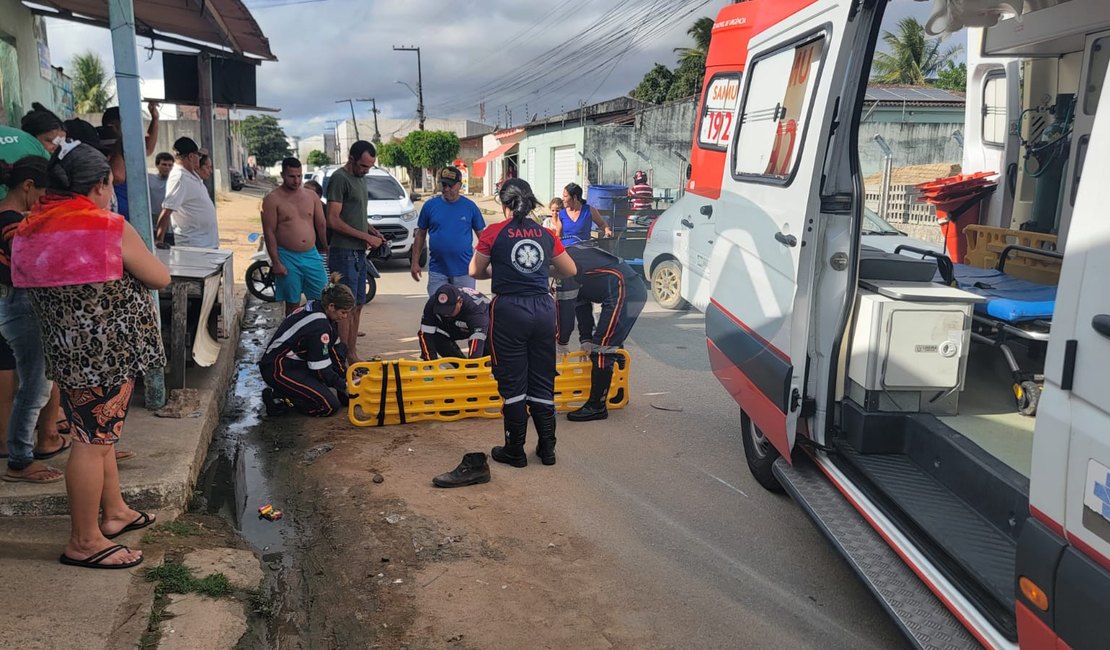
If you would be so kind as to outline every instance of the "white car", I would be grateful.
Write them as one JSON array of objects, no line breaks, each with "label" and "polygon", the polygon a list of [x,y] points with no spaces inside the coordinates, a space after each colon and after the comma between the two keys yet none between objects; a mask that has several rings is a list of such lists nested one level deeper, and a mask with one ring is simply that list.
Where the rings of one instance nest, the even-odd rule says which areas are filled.
[{"label": "white car", "polygon": [[[661,306],[668,309],[682,309],[692,306],[703,312],[708,305],[711,285],[706,276],[712,245],[713,234],[712,213],[706,215],[700,211],[710,203],[706,198],[687,193],[657,218],[648,232],[648,240],[643,253],[644,272],[648,279],[653,299]],[[864,223],[861,243],[893,254],[898,246],[903,245],[943,253],[945,249],[940,245],[911,237],[900,231],[869,208],[864,208]]]},{"label": "white car", "polygon": [[[392,236],[391,247],[392,254],[396,257],[409,258],[413,244],[418,212],[409,194],[401,184],[385,170],[377,167],[371,169],[365,177],[369,197],[367,213],[370,224],[383,234]],[[325,207],[328,185],[333,174],[339,167],[330,167],[317,172],[315,179],[324,187]],[[427,249],[421,253],[421,266],[426,263]]]}]

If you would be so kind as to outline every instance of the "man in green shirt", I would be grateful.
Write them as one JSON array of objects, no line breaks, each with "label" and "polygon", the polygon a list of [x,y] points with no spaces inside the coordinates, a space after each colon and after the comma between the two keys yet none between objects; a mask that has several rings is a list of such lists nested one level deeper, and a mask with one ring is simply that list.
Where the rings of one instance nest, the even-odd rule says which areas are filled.
[{"label": "man in green shirt", "polygon": [[378,231],[370,226],[367,215],[368,191],[365,177],[376,164],[376,150],[371,143],[359,140],[351,146],[347,163],[331,175],[327,184],[327,225],[332,231],[328,255],[329,271],[341,273],[341,282],[351,288],[355,298],[355,306],[349,318],[338,323],[340,339],[347,345],[348,364],[361,361],[356,349],[362,307],[366,301],[366,288],[368,269],[367,248],[376,248],[385,242]]},{"label": "man in green shirt", "polygon": [[[49,159],[49,154],[37,138],[21,130],[6,126],[0,125],[0,160],[12,165],[25,156],[36,155]],[[7,188],[0,184],[0,200],[7,195]]]}]

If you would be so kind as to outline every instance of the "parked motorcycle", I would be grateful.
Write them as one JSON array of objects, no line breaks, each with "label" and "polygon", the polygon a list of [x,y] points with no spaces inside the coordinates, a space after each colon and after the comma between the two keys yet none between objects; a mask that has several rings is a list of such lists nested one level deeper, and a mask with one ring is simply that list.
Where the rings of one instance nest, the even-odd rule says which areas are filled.
[{"label": "parked motorcycle", "polygon": [[[275,302],[274,283],[270,258],[264,246],[251,257],[251,263],[246,270],[245,277],[246,287],[251,294],[262,301]],[[391,238],[387,236],[387,241],[381,246],[367,253],[368,269],[366,292],[366,301],[370,302],[375,296],[377,279],[381,277],[373,261],[383,262],[388,261],[392,254],[391,248],[388,243]],[[252,243],[258,242],[261,237],[261,233],[251,233],[247,239]]]}]

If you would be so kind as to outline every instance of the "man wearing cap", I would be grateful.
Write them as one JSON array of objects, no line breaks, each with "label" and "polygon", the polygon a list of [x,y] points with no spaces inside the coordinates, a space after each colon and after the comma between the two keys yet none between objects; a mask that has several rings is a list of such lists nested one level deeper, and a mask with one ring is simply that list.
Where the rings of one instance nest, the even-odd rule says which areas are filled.
[{"label": "man wearing cap", "polygon": [[218,228],[215,208],[204,184],[197,173],[200,155],[198,145],[189,137],[180,137],[173,145],[176,162],[167,179],[165,195],[156,228],[156,243],[164,246],[167,232],[172,227],[174,245],[215,249],[219,248]]},{"label": "man wearing cap", "polygon": [[[426,304],[418,333],[422,359],[429,360],[441,357],[476,358],[484,356],[489,325],[489,313],[490,299],[475,289],[445,284],[436,289]],[[464,355],[455,341],[468,340],[468,352]]]},{"label": "man wearing cap", "polygon": [[462,175],[456,167],[445,167],[438,176],[442,194],[426,202],[420,211],[411,258],[411,274],[415,282],[421,280],[420,258],[426,239],[429,245],[428,296],[433,296],[436,289],[445,284],[474,288],[475,281],[469,274],[469,264],[473,254],[473,236],[485,229],[485,222],[477,205],[468,198],[460,195]]}]

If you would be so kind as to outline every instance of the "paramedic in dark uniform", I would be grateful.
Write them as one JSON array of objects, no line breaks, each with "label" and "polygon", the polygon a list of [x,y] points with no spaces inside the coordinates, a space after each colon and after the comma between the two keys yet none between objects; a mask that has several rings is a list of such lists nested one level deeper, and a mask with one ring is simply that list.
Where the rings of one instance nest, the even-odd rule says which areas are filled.
[{"label": "paramedic in dark uniform", "polygon": [[[442,357],[451,357],[475,359],[485,356],[486,344],[489,327],[489,298],[474,289],[444,283],[426,303],[418,334],[422,359],[430,360]],[[464,355],[455,341],[468,340],[468,352]]]},{"label": "paramedic in dark uniform", "polygon": [[559,301],[559,320],[563,324],[560,329],[573,327],[576,308],[585,303],[591,306],[596,303],[601,305],[601,311],[591,337],[590,357],[592,366],[590,395],[588,401],[580,408],[567,414],[568,420],[575,421],[601,420],[607,418],[607,399],[613,373],[613,365],[647,299],[647,290],[638,273],[619,258],[591,244],[567,246],[566,251],[575,262],[577,291],[575,296]]},{"label": "paramedic in dark uniform", "polygon": [[354,296],[349,287],[339,282],[339,274],[334,272],[320,299],[310,301],[287,316],[275,332],[258,364],[261,375],[267,386],[263,391],[263,400],[268,415],[279,415],[291,408],[302,414],[322,417],[332,415],[349,402],[346,386],[346,346],[339,340],[337,324],[349,316],[355,304]]},{"label": "paramedic in dark uniform", "polygon": [[575,273],[574,264],[555,235],[528,217],[538,204],[528,183],[517,177],[505,181],[498,193],[506,221],[488,226],[481,234],[470,267],[470,275],[477,279],[492,278],[493,299],[490,310],[489,346],[493,372],[503,404],[505,445],[492,448],[493,460],[516,467],[527,466],[527,457],[524,448],[529,413],[537,430],[537,455],[545,465],[555,464],[555,412],[554,399],[556,324],[555,302],[549,291],[549,276],[568,277]]}]

